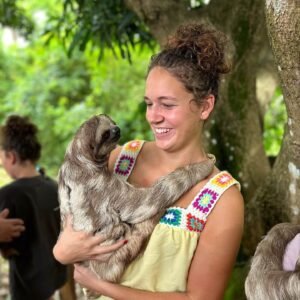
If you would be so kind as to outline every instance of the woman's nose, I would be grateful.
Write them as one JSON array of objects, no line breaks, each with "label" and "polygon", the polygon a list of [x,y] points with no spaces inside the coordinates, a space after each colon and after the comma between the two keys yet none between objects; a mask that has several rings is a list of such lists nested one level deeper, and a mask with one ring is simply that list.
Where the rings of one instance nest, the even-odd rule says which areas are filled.
[{"label": "woman's nose", "polygon": [[147,118],[150,123],[158,123],[162,121],[163,121],[164,117],[161,110],[159,106],[155,105],[151,105],[153,106],[147,108],[147,110],[146,114]]}]

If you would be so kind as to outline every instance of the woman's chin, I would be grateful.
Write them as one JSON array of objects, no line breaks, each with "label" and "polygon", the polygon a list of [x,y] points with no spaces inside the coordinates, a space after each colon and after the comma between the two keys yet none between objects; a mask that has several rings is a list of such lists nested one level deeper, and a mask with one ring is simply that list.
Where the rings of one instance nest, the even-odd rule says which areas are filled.
[{"label": "woman's chin", "polygon": [[158,137],[160,138],[155,137],[155,142],[157,147],[163,150],[167,150],[171,148],[173,143],[172,144],[172,140],[169,138],[164,138]]}]

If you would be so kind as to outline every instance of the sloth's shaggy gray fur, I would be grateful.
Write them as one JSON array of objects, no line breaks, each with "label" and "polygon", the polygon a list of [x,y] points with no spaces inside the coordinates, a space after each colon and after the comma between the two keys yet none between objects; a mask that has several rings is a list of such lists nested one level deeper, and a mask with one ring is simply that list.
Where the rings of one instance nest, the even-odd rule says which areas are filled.
[{"label": "sloth's shaggy gray fur", "polygon": [[283,258],[287,244],[300,232],[300,225],[295,225],[287,223],[282,223],[273,227],[262,241],[258,245],[254,256],[252,260],[250,271],[246,279],[245,288],[247,299],[252,300],[300,300],[300,257],[299,257],[294,271],[287,271],[283,270]]}]

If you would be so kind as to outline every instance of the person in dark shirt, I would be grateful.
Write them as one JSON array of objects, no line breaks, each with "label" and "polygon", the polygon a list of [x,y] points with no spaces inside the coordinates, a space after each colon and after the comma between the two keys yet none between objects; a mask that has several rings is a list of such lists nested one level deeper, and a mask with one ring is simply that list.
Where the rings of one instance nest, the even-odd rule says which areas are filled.
[{"label": "person in dark shirt", "polygon": [[15,180],[0,189],[0,210],[9,209],[9,217],[22,219],[26,230],[10,242],[0,243],[1,254],[9,260],[9,268],[10,290],[12,300],[49,300],[56,290],[63,286],[67,279],[67,268],[53,258],[52,250],[60,231],[60,219],[57,186],[55,181],[38,172],[35,165],[40,157],[41,147],[37,139],[37,127],[25,117],[15,116],[10,116],[0,130],[0,144],[1,148],[0,155],[3,168]]}]

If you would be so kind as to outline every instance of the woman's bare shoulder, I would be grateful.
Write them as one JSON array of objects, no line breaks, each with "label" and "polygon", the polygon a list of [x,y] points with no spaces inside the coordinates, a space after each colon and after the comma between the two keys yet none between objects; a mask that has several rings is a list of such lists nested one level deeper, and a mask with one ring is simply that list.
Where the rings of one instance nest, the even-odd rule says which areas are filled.
[{"label": "woman's bare shoulder", "polygon": [[[137,160],[136,164],[138,165],[142,162],[146,161],[151,158],[151,157],[153,154],[154,142],[145,142],[137,158]],[[108,162],[109,170],[112,172],[114,168],[114,166],[122,150],[122,148],[123,146],[118,145],[111,153],[109,159],[109,164]]]},{"label": "woman's bare shoulder", "polygon": [[109,158],[108,167],[111,173],[113,171],[115,163],[122,149],[122,146],[118,145],[110,154]]},{"label": "woman's bare shoulder", "polygon": [[239,226],[243,227],[244,215],[244,202],[243,197],[237,185],[235,184],[228,188],[220,197],[218,203],[211,213],[208,219],[208,223],[212,222],[217,224],[222,223],[222,226],[225,227],[235,226],[239,223]]}]

